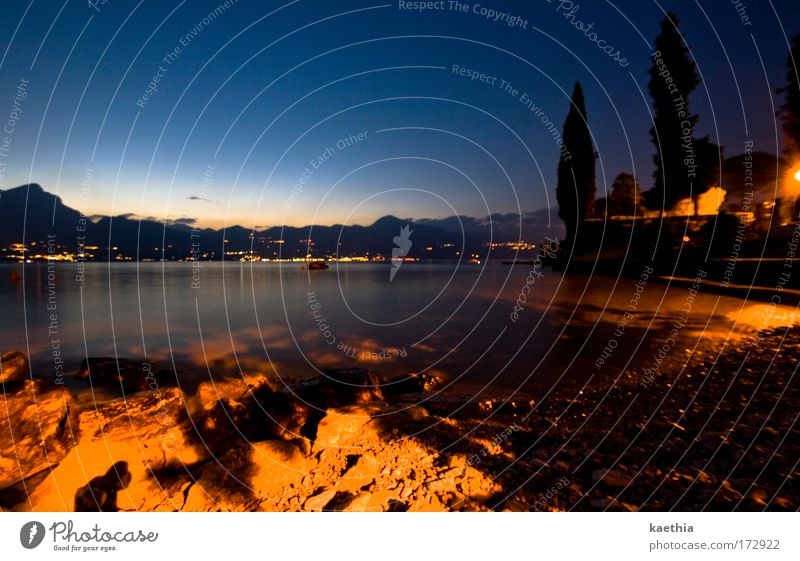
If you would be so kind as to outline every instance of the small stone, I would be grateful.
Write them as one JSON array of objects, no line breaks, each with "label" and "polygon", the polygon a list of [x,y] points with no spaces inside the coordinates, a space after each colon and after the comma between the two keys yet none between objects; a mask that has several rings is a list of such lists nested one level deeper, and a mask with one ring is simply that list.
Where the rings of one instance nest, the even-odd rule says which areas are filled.
[{"label": "small stone", "polygon": [[632,479],[631,477],[621,472],[613,470],[607,470],[601,469],[593,472],[592,475],[592,480],[595,482],[600,482],[608,487],[615,488],[621,488],[625,487],[631,483]]},{"label": "small stone", "polygon": [[753,504],[760,507],[764,507],[768,505],[768,495],[763,489],[757,488],[749,492],[748,497]]},{"label": "small stone", "polygon": [[530,509],[523,503],[515,498],[511,498],[504,503],[503,508],[503,512],[526,512]]},{"label": "small stone", "polygon": [[467,464],[467,456],[464,454],[454,454],[449,456],[447,466],[450,468],[459,468],[464,469]]},{"label": "small stone", "polygon": [[17,350],[13,350],[3,353],[0,357],[0,383],[7,384],[5,383],[22,381],[28,378],[29,372],[29,365],[26,356],[21,352]]},{"label": "small stone", "polygon": [[559,460],[553,464],[553,468],[556,472],[560,474],[566,474],[569,470],[569,464],[563,460]]},{"label": "small stone", "polygon": [[306,500],[303,506],[306,511],[322,511],[331,501],[336,496],[336,489],[328,489],[314,495]]},{"label": "small stone", "polygon": [[373,493],[365,492],[355,497],[342,507],[340,511],[347,512],[363,512],[367,510]]},{"label": "small stone", "polygon": [[292,441],[297,447],[303,455],[307,456],[310,455],[312,448],[312,443],[308,438],[304,437],[299,437]]}]

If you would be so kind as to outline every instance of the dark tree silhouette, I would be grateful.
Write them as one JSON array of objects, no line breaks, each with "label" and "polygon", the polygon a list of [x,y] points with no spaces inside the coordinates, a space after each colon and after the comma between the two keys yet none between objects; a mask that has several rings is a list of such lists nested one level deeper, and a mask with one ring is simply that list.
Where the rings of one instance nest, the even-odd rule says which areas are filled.
[{"label": "dark tree silhouette", "polygon": [[784,137],[784,155],[791,162],[800,159],[800,32],[793,37],[786,64],[787,69],[786,73],[787,85],[777,91],[785,95],[785,101],[778,112],[781,118]]},{"label": "dark tree silhouette", "polygon": [[592,215],[596,218],[607,219],[609,214],[609,200],[606,196],[598,199],[594,202]]},{"label": "dark tree silhouette", "polygon": [[640,211],[642,197],[638,183],[636,179],[633,175],[626,173],[621,173],[616,176],[612,185],[612,190],[609,196],[608,209],[608,215],[617,215],[632,216],[636,214]]},{"label": "dark tree silhouette", "polygon": [[559,206],[559,216],[565,223],[567,241],[576,240],[579,225],[589,214],[593,206],[595,194],[595,161],[596,157],[586,115],[585,103],[581,85],[576,81],[573,91],[570,109],[565,120],[562,137],[564,148],[561,152],[558,166],[556,195]]},{"label": "dark tree silhouette", "polygon": [[[786,161],[772,154],[760,151],[755,151],[750,154],[741,154],[725,159],[722,168],[721,186],[726,190],[728,197],[734,196],[740,198],[749,191],[763,189],[770,193],[776,192],[780,186],[781,175],[788,167]],[[752,173],[749,177],[744,174],[745,166],[748,166]]]},{"label": "dark tree silhouette", "polygon": [[649,131],[656,148],[654,159],[656,169],[654,173],[655,185],[647,194],[648,207],[666,210],[672,208],[679,200],[702,192],[706,178],[701,178],[698,172],[706,173],[714,159],[709,157],[712,145],[707,138],[696,141],[692,133],[699,117],[690,112],[688,102],[690,95],[701,82],[695,63],[691,56],[683,35],[678,28],[678,18],[670,11],[662,21],[660,34],[655,39],[648,88],[653,100],[654,114],[654,125]]}]

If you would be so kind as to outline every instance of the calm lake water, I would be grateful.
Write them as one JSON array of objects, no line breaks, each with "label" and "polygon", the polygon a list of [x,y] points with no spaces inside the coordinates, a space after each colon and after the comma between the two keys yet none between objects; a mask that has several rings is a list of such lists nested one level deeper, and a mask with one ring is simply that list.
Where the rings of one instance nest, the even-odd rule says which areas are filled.
[{"label": "calm lake water", "polygon": [[[671,287],[648,279],[637,288],[636,279],[563,275],[543,268],[540,276],[530,275],[530,266],[405,263],[391,282],[389,264],[332,264],[328,271],[300,271],[300,264],[233,263],[166,263],[86,264],[83,279],[78,281],[76,264],[48,264],[0,265],[0,349],[18,348],[30,355],[35,374],[52,378],[60,355],[66,372],[74,371],[85,356],[115,356],[157,362],[185,377],[231,376],[256,371],[287,378],[304,377],[331,367],[366,366],[390,375],[432,370],[463,386],[519,387],[539,394],[557,384],[607,383],[622,374],[630,376],[647,367],[676,324],[681,326],[665,358],[678,365],[701,339],[745,339],[758,325],[767,306],[700,290],[694,297],[688,287]],[[527,283],[525,304],[515,312],[514,306]],[[24,275],[22,281],[11,281],[12,270]],[[620,332],[625,310],[632,313]]]}]

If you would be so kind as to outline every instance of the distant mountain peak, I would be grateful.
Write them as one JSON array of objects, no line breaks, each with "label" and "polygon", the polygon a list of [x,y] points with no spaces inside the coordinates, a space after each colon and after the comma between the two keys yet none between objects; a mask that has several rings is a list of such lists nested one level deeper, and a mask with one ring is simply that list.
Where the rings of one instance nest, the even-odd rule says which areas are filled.
[{"label": "distant mountain peak", "polygon": [[29,191],[33,191],[39,193],[45,193],[44,189],[40,184],[36,183],[29,183],[18,188],[23,189],[27,188]]},{"label": "distant mountain peak", "polygon": [[[459,215],[442,219],[409,219],[386,214],[371,225],[320,225],[301,227],[277,226],[256,230],[238,225],[231,225],[219,230],[208,228],[200,230],[190,227],[185,218],[168,220],[128,215],[113,217],[92,215],[88,221],[80,212],[65,205],[57,195],[49,193],[35,182],[3,192],[0,202],[0,247],[8,248],[11,244],[37,242],[53,237],[67,250],[76,252],[79,244],[97,247],[94,258],[173,259],[190,259],[200,247],[202,259],[239,259],[242,255],[269,258],[305,257],[311,249],[316,255],[364,256],[391,255],[393,241],[408,241],[413,231],[414,242],[407,256],[425,259],[454,259],[463,254],[484,253],[491,243],[523,239],[537,243],[546,235],[556,236],[546,211],[520,215],[495,215],[490,228],[487,218],[478,219]],[[493,247],[492,252],[507,251]]]},{"label": "distant mountain peak", "polygon": [[401,223],[409,223],[413,221],[409,219],[404,220],[397,217],[393,215],[386,215],[376,220],[372,225],[373,226]]},{"label": "distant mountain peak", "polygon": [[5,194],[25,194],[25,192],[36,194],[48,194],[40,184],[36,183],[31,183],[27,184],[24,184],[4,191]]}]

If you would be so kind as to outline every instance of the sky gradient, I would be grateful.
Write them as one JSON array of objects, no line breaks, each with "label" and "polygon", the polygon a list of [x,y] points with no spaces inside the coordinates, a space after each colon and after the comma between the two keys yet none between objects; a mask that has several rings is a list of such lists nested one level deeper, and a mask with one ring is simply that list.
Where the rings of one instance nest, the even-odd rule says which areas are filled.
[{"label": "sky gradient", "polygon": [[[555,206],[555,173],[559,152],[549,121],[560,133],[575,80],[583,84],[589,122],[599,156],[597,168],[598,197],[603,196],[618,172],[635,172],[645,190],[652,186],[651,107],[647,87],[652,42],[665,10],[675,10],[704,81],[690,99],[690,109],[701,117],[695,134],[711,136],[730,156],[742,153],[746,140],[754,140],[756,150],[778,153],[782,139],[773,114],[783,99],[774,91],[784,84],[788,38],[800,30],[800,8],[794,1],[733,3],[628,1],[612,2],[441,2],[424,11],[409,9],[412,3],[287,1],[110,2],[16,2],[5,5],[0,27],[0,117],[7,128],[0,163],[2,190],[33,181],[87,214],[132,214],[163,219],[193,219],[205,227],[369,223],[386,214],[417,218],[516,212]],[[577,21],[594,26],[582,32]]]}]

